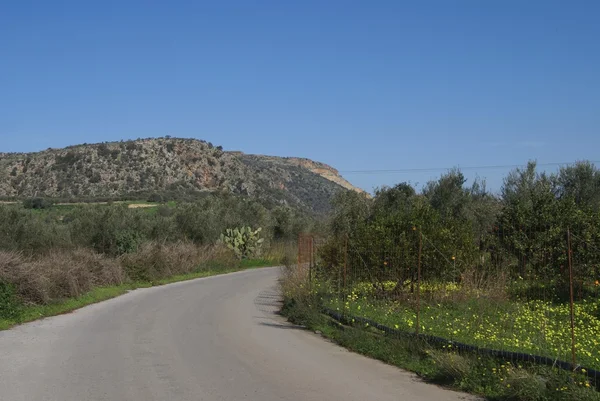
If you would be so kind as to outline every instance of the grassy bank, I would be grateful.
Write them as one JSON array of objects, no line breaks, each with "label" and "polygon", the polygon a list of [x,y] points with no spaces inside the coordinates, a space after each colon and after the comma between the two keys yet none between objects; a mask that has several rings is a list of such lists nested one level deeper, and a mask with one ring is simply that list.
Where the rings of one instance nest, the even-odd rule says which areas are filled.
[{"label": "grassy bank", "polygon": [[[409,336],[401,338],[395,337],[367,325],[354,324],[342,325],[319,312],[323,305],[322,294],[316,293],[314,284],[309,292],[306,285],[306,278],[288,270],[283,282],[284,304],[282,312],[292,322],[306,326],[352,351],[366,355],[407,370],[414,372],[427,381],[482,396],[490,400],[507,401],[525,401],[568,400],[600,401],[600,394],[585,376],[550,367],[524,363],[518,363],[476,354],[458,353],[450,347],[436,346]],[[380,318],[396,319],[394,311],[376,309],[371,306],[364,305],[358,310],[359,302],[353,311],[363,316],[367,315]],[[398,313],[399,319],[403,317],[403,313]],[[396,324],[400,325],[400,320],[394,320]]]},{"label": "grassy bank", "polygon": [[249,259],[238,262],[234,267],[221,265],[218,261],[213,261],[206,266],[200,266],[197,271],[184,274],[180,274],[151,281],[134,281],[116,285],[97,287],[79,296],[60,300],[56,300],[44,305],[19,305],[11,318],[0,318],[0,330],[5,330],[20,324],[47,317],[68,313],[85,306],[119,296],[131,290],[161,285],[239,271],[255,268],[274,266],[278,265],[279,261],[272,259]]},{"label": "grassy bank", "polygon": [[[488,299],[484,297],[469,299],[453,299],[449,294],[448,299],[432,302],[426,299],[422,301],[420,312],[420,332],[475,346],[507,351],[520,352],[568,361],[571,357],[571,340],[569,304],[542,300],[531,300],[527,301]],[[414,303],[404,301],[376,299],[367,295],[362,291],[352,290],[345,301],[337,298],[325,301],[325,306],[331,309],[344,312],[350,315],[363,317],[404,332],[414,332],[416,328],[416,307]],[[585,299],[575,303],[575,314],[578,320],[575,329],[577,361],[580,365],[594,369],[600,369],[600,340],[597,335],[600,331],[600,304],[591,299]]]},{"label": "grassy bank", "polygon": [[436,349],[418,340],[392,338],[371,327],[353,327],[340,325],[321,314],[314,308],[299,304],[288,298],[282,313],[295,323],[304,325],[309,329],[321,332],[323,336],[350,350],[416,373],[426,381],[482,396],[487,399],[501,401],[528,401],[565,400],[600,401],[600,393],[593,389],[584,376],[578,375],[552,368],[527,364],[514,365],[509,361],[474,355],[462,354],[446,350]]}]

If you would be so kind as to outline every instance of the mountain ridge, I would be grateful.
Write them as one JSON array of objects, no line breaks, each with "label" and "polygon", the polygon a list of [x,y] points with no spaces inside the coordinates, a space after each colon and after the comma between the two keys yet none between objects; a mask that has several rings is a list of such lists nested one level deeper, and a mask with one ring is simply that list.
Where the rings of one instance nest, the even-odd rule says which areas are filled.
[{"label": "mountain ridge", "polygon": [[193,139],[164,137],[92,144],[82,144],[30,153],[0,153],[0,197],[7,198],[45,197],[54,198],[68,198],[123,197],[129,194],[141,194],[160,193],[172,198],[182,193],[225,192],[256,197],[293,206],[310,209],[318,213],[327,212],[330,198],[342,188],[359,192],[364,192],[344,179],[335,168],[323,163],[304,158],[270,156],[246,154],[239,151],[225,151],[209,142]]}]

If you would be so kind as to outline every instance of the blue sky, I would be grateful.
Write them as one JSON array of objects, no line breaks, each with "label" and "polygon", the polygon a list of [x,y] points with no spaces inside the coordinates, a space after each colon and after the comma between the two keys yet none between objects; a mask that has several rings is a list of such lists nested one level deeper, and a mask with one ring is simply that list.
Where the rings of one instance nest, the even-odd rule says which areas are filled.
[{"label": "blue sky", "polygon": [[[146,1],[21,1],[0,4],[0,151],[32,151],[73,144],[167,135],[205,139],[231,150],[286,156],[303,156],[328,163],[342,171],[523,164],[531,158],[545,163],[600,159],[600,1],[334,1]],[[344,174],[350,181],[366,189],[402,181],[422,183],[439,175],[441,171],[405,173]],[[497,190],[507,169],[464,171],[470,178],[476,173]]]}]

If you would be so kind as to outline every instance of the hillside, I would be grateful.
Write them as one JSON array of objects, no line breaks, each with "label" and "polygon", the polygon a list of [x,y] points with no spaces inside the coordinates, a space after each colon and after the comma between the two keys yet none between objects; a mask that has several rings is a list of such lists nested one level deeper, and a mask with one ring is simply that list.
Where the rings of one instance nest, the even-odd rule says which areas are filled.
[{"label": "hillside", "polygon": [[215,191],[220,191],[257,197],[270,201],[313,210],[318,213],[327,212],[332,195],[343,188],[360,191],[340,176],[336,170],[327,165],[306,159],[253,155],[249,155],[239,152],[227,152],[206,142],[193,139],[159,138],[96,144],[86,144],[34,153],[0,153],[0,197],[9,198],[49,197],[67,199],[130,198],[135,199],[157,193],[168,199]]}]

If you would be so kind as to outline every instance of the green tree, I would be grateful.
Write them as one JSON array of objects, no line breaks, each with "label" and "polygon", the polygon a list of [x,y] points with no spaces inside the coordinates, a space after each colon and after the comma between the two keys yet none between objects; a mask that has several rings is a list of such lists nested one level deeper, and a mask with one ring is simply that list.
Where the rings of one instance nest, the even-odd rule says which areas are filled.
[{"label": "green tree", "polygon": [[582,161],[570,166],[562,167],[555,179],[556,191],[559,198],[571,198],[580,209],[590,209],[597,212],[600,211],[600,172],[595,165],[588,161]]},{"label": "green tree", "polygon": [[555,193],[554,178],[543,172],[536,172],[536,162],[529,162],[525,169],[515,169],[505,178],[502,190],[502,199],[503,207],[500,217],[500,235],[505,249],[511,253],[518,261],[518,272],[523,277],[530,276],[550,278],[556,275],[553,267],[546,262],[550,260],[564,263],[566,253],[565,244],[566,222],[574,209],[566,203],[559,203]]},{"label": "green tree", "polygon": [[442,219],[455,218],[460,218],[464,216],[466,204],[468,203],[469,193],[464,186],[466,179],[460,170],[456,168],[443,175],[436,181],[430,181],[423,190],[423,194],[429,201],[432,207],[440,213]]},{"label": "green tree", "polygon": [[368,199],[366,195],[358,193],[354,191],[341,191],[336,194],[331,202],[334,209],[331,220],[330,227],[332,234],[337,237],[350,236],[354,235],[360,228],[364,224],[370,213],[372,201]]}]

